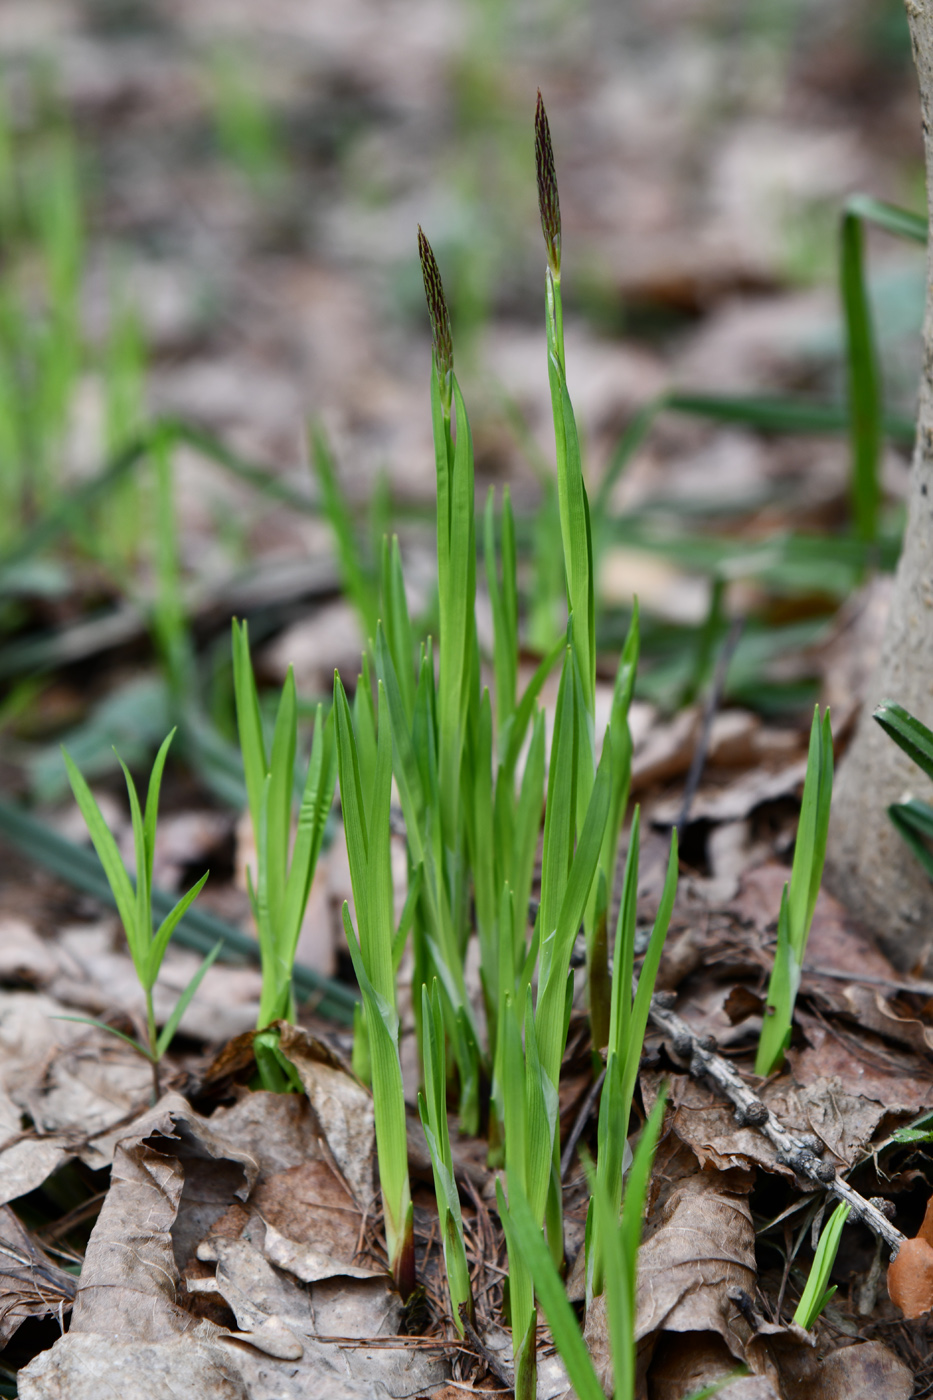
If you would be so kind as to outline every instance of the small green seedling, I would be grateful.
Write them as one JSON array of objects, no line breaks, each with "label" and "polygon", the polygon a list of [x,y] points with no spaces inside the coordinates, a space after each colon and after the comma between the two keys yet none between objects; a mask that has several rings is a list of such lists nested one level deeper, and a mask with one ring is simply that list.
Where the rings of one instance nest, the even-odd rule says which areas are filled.
[{"label": "small green seedling", "polygon": [[790,883],[784,887],[779,917],[775,962],[770,981],[756,1061],[756,1074],[766,1076],[781,1065],[791,1034],[791,1025],[807,942],[820,886],[825,855],[832,792],[833,754],[829,712],[820,720],[818,707],[812,723],[807,769]]},{"label": "small green seedling", "polygon": [[816,1320],[837,1290],[835,1286],[827,1287],[829,1277],[835,1262],[843,1229],[850,1211],[850,1206],[845,1202],[840,1202],[822,1231],[808,1279],[793,1319],[795,1323],[807,1330],[811,1329]]},{"label": "small green seedling", "polygon": [[[665,1106],[665,1094],[661,1092],[641,1135],[629,1173],[621,1213],[591,1170],[590,1177],[598,1228],[604,1239],[607,1318],[613,1369],[615,1400],[633,1400],[635,1393],[635,1305],[638,1249],[650,1173]],[[556,1344],[579,1400],[605,1400],[605,1394],[586,1346],[562,1279],[526,1195],[510,1180],[508,1207],[499,1181],[497,1185],[498,1207],[510,1246],[525,1259]]]},{"label": "small green seedling", "polygon": [[[318,706],[311,752],[289,861],[297,739],[297,698],[293,672],[289,668],[277,711],[271,747],[267,755],[246,626],[233,620],[233,664],[238,730],[257,856],[257,879],[249,886],[257,926],[263,979],[258,1024],[260,1032],[277,1019],[295,1020],[292,976],[298,940],[336,783],[336,759],[331,718],[324,719],[322,707]],[[293,1084],[292,1072],[279,1053],[275,1032],[255,1039],[257,1065],[264,1088],[283,1091]]]},{"label": "small green seedling", "polygon": [[132,1046],[152,1064],[154,1098],[159,1096],[159,1062],[169,1046],[185,1012],[208,969],[223,946],[219,941],[202,963],[183,992],[160,1034],[157,1030],[152,992],[172,933],[205,884],[209,871],[181,898],[155,931],[151,904],[153,863],[159,794],[166,757],[175,731],[170,732],[158,751],[150,777],[144,814],[141,810],[135,786],[127,766],[121,762],[125,776],[132,816],[136,871],[135,891],[113,836],[88,785],[66,750],[62,750],[71,786],[111,888],[122,921],[136,973],[145,994],[147,1035],[145,1044],[105,1026]]}]

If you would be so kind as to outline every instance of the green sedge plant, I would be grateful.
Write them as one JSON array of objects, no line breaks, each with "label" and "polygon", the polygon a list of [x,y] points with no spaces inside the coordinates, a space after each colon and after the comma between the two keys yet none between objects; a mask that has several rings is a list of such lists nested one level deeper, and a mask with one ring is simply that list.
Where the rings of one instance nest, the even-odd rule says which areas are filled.
[{"label": "green sedge plant", "polygon": [[164,739],[152,768],[143,812],[130,771],[122,761],[132,818],[136,872],[135,889],[124,864],[116,842],[87,783],[67,751],[62,750],[70,783],[108,882],[122,922],[134,967],[145,997],[146,1017],[146,1038],[144,1042],[123,1035],[110,1026],[104,1027],[129,1042],[152,1066],[154,1098],[160,1092],[159,1063],[170,1045],[185,1012],[222,945],[222,940],[208,953],[181,995],[160,1033],[157,1028],[153,992],[171,935],[206,883],[209,871],[185,894],[155,928],[152,910],[152,878],[160,788],[167,755],[175,730]]},{"label": "green sedge plant", "polygon": [[[325,719],[322,705],[317,708],[311,752],[299,805],[294,842],[291,838],[294,813],[298,709],[294,676],[290,667],[279,700],[270,746],[266,742],[250,654],[247,624],[232,621],[234,684],[238,730],[248,802],[255,843],[257,868],[255,881],[249,875],[251,900],[257,928],[262,970],[262,988],[257,1026],[261,1033],[275,1021],[296,1019],[292,975],[301,927],[335,789],[337,765],[331,716]],[[278,1048],[278,1038],[274,1031],[256,1037],[257,1067],[264,1087],[282,1090],[293,1084],[293,1074]]]},{"label": "green sedge plant", "polygon": [[757,1075],[768,1075],[781,1066],[791,1034],[793,1012],[799,987],[807,941],[819,892],[825,856],[833,782],[833,750],[829,711],[821,719],[817,706],[811,728],[807,767],[790,881],[784,888],[779,914],[774,967],[770,979],[755,1066]]},{"label": "green sedge plant", "polygon": [[835,1286],[827,1286],[838,1251],[842,1232],[850,1212],[849,1203],[841,1202],[835,1209],[822,1230],[809,1276],[793,1319],[795,1323],[807,1330],[811,1329],[818,1317],[837,1290]]}]

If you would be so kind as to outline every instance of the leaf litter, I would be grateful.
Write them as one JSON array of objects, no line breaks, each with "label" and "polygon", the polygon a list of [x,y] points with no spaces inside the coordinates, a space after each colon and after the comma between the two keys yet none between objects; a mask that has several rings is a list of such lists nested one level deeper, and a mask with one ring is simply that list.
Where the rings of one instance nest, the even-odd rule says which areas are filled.
[{"label": "leaf litter", "polygon": [[[186,1047],[170,1065],[174,1093],[149,1110],[147,1068],[102,1033],[50,1018],[80,1010],[101,1016],[132,1005],[122,979],[129,967],[94,926],[71,939],[53,937],[5,928],[0,1009],[0,1182],[15,1207],[64,1170],[111,1171],[105,1205],[87,1242],[72,1330],[19,1373],[21,1394],[99,1395],[105,1380],[123,1393],[169,1394],[182,1376],[185,1393],[215,1396],[465,1393],[449,1381],[451,1350],[397,1339],[405,1319],[381,1272],[370,1097],[347,1070],[342,1046],[323,1029],[286,1032],[305,1095],[272,1096],[248,1090],[252,1034],[212,1052],[255,1020],[247,969],[211,970],[186,1027],[193,1043],[212,1045],[211,1066]],[[661,1077],[672,1082],[671,1106],[645,1248],[639,1322],[643,1367],[653,1400],[675,1400],[746,1361],[757,1371],[722,1390],[736,1400],[909,1394],[902,1367],[879,1339],[837,1347],[842,1332],[823,1329],[814,1348],[765,1314],[776,1293],[754,1252],[755,1192],[803,1184],[753,1128],[736,1124],[731,1109],[688,1075],[659,1034],[650,1039],[641,1092],[646,1109]],[[681,1012],[741,1065],[759,1014],[785,866],[744,867],[782,848],[801,775],[801,736],[730,708],[717,717],[690,823],[702,853],[676,915],[665,966]],[[357,290],[352,275],[265,262],[262,297],[305,310],[310,367],[299,387],[293,345],[279,346],[248,295],[234,313],[250,325],[252,353],[205,353],[202,329],[190,329],[192,295],[184,295],[187,318],[159,343],[185,360],[156,367],[156,391],[168,404],[193,406],[244,444],[269,449],[286,472],[296,465],[291,423],[310,398],[332,404],[362,496],[386,450],[399,489],[417,492],[422,396],[387,370],[366,407],[347,398],[347,383],[374,359],[374,335],[364,316],[346,314]],[[932,1104],[924,995],[806,974],[788,1072],[761,1091],[763,1101],[794,1131],[813,1133],[838,1166],[855,1166],[890,1129]],[[664,176],[644,170],[642,202],[612,253],[613,276],[631,297],[696,309],[725,297],[721,310],[685,336],[677,366],[728,388],[789,374],[792,349],[821,322],[817,297],[773,297],[773,268],[712,238],[657,241],[649,258],[632,256],[662,209],[664,226],[685,215]],[[659,825],[675,820],[700,725],[695,708],[666,724],[652,712],[636,745],[634,786]],[[502,1253],[481,1154],[455,1143],[486,1347],[501,1309]],[[652,493],[689,494],[698,463],[712,466],[730,451],[720,432],[668,423],[627,482],[630,507]],[[425,65],[390,63],[407,26],[385,28],[361,5],[356,21],[377,30],[384,43],[353,44],[321,12],[301,20],[331,44],[325,63],[355,65],[384,97]],[[650,349],[633,364],[611,362],[620,384],[581,392],[580,407],[598,446],[622,399],[630,407],[664,384],[668,366]],[[818,968],[897,979],[889,963],[826,906],[818,911],[807,957]],[[121,82],[130,105],[175,120],[164,86],[136,78],[118,53],[114,71],[88,84],[74,55],[65,58],[79,103],[96,116]],[[349,641],[327,606],[268,654],[273,670],[302,653],[314,686]],[[766,130],[725,148],[715,216],[743,229],[751,218],[729,171],[748,148],[772,175],[777,160]],[[68,1283],[56,1287],[35,1237],[7,1210],[1,1237],[28,1260],[38,1306],[60,1317]],[[634,127],[662,129],[650,150],[683,171],[683,144],[636,72]],[[272,515],[252,523],[251,544],[269,559],[284,547],[320,547],[314,527]],[[188,552],[201,564],[211,519],[187,465]],[[839,466],[824,454],[806,461],[818,505],[839,498]],[[715,843],[731,827],[730,895],[713,889]],[[773,473],[800,480],[757,438],[748,481]],[[534,424],[548,415],[541,385],[514,383]],[[681,608],[696,576],[667,567],[664,582]],[[419,1248],[437,1253],[425,1192],[418,1204]],[[609,189],[597,220],[617,240],[616,190]],[[134,186],[125,217],[146,224],[147,193]],[[851,704],[859,684],[827,664],[827,677]],[[430,1339],[443,1340],[443,1287],[437,1287]],[[620,100],[608,79],[591,100],[600,111]],[[409,1155],[427,1181],[430,1169],[415,1129]],[[607,363],[587,334],[576,363]],[[24,1280],[5,1274],[3,1300],[20,1297]],[[179,20],[186,32],[211,23],[194,13]],[[562,1384],[540,1366],[540,1394]],[[861,643],[841,646],[843,664],[861,656]],[[768,296],[733,304],[743,285]],[[587,1082],[583,1053],[566,1070]],[[235,499],[210,479],[216,503]]]}]

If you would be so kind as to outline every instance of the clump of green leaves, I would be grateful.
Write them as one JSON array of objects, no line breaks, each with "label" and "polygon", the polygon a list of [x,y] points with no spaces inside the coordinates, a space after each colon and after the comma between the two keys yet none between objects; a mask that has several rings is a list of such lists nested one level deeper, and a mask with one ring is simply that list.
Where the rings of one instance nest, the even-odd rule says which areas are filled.
[{"label": "clump of green leaves", "polygon": [[756,1074],[767,1075],[780,1066],[791,1035],[791,1025],[807,942],[821,882],[827,839],[833,781],[833,753],[829,711],[821,719],[817,708],[812,722],[807,768],[790,882],[784,888],[779,916],[774,967],[770,979],[756,1061]]},{"label": "clump of green leaves", "polygon": [[221,950],[220,941],[210,952],[187,985],[161,1032],[157,1031],[153,992],[164,956],[174,930],[203,887],[209,871],[180,899],[155,930],[152,924],[152,877],[160,786],[167,755],[175,730],[162,743],[151,771],[144,813],[141,809],[133,778],[125,764],[121,763],[125,776],[133,826],[136,874],[135,891],[114,838],[87,783],[66,750],[63,754],[71,785],[112,892],[122,922],[136,973],[145,995],[146,1013],[146,1042],[138,1041],[106,1027],[129,1043],[152,1064],[154,1097],[159,1095],[159,1062],[171,1043],[182,1018],[206,972]]},{"label": "clump of green leaves", "polygon": [[[258,1022],[261,1031],[277,1019],[294,1020],[295,1010],[292,976],[299,936],[334,792],[337,768],[331,717],[325,720],[322,705],[317,708],[311,752],[298,811],[295,838],[291,841],[297,746],[297,698],[293,672],[289,669],[279,702],[271,742],[267,750],[249,647],[247,625],[233,621],[233,666],[238,730],[257,859],[257,877],[250,881],[250,895],[257,927],[263,980]],[[277,1036],[273,1033],[256,1038],[257,1065],[265,1088],[282,1090],[292,1082],[292,1073],[277,1048]]]},{"label": "clump of green leaves", "polygon": [[836,1208],[822,1231],[808,1279],[793,1319],[800,1326],[809,1330],[837,1290],[835,1286],[827,1286],[839,1247],[842,1231],[850,1212],[850,1206],[842,1201]]}]

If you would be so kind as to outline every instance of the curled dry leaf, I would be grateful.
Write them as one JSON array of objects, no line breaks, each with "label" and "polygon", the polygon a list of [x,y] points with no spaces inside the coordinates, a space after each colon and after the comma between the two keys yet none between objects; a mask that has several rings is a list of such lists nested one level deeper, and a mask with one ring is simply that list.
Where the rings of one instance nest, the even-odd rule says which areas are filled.
[{"label": "curled dry leaf", "polygon": [[[27,1400],[95,1400],[118,1385],[121,1400],[139,1400],[193,1394],[200,1400],[305,1400],[308,1395],[326,1395],[334,1400],[365,1400],[377,1393],[396,1400],[432,1392],[447,1376],[443,1356],[410,1349],[391,1340],[400,1325],[401,1303],[385,1274],[351,1277],[362,1213],[315,1134],[316,1119],[304,1098],[256,1093],[205,1120],[177,1096],[167,1096],[116,1147],[111,1189],[89,1243],[71,1331],[20,1372],[20,1394]],[[307,1263],[313,1249],[332,1276],[306,1283],[290,1265]],[[384,1346],[358,1345],[371,1338],[386,1338]],[[344,1346],[328,1339],[359,1339]]]},{"label": "curled dry leaf", "polygon": [[933,1197],[930,1198],[923,1221],[916,1237],[906,1241],[888,1267],[887,1280],[890,1297],[907,1318],[916,1318],[933,1309]]},{"label": "curled dry leaf", "polygon": [[720,1384],[722,1388],[716,1392],[720,1400],[783,1400],[771,1378],[763,1375],[744,1375],[724,1384],[724,1379],[734,1374],[737,1368],[735,1359],[720,1336],[708,1333],[662,1335],[651,1362],[649,1377],[651,1400],[685,1400],[711,1385]]}]

